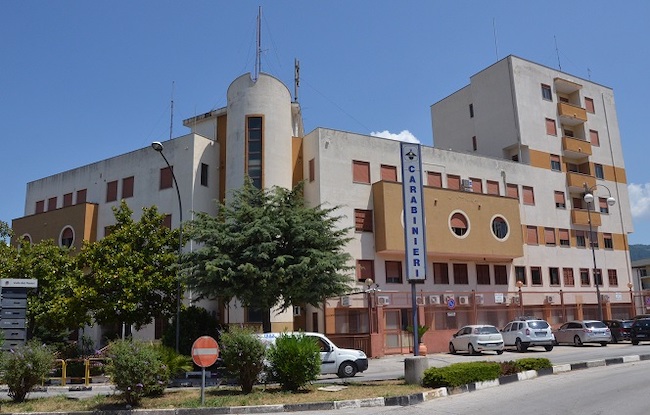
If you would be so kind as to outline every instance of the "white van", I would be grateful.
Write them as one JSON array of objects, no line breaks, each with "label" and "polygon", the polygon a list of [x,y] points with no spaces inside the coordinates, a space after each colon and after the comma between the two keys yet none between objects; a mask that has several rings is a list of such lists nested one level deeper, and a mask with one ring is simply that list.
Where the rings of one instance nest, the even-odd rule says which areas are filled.
[{"label": "white van", "polygon": [[258,334],[261,340],[268,345],[274,344],[276,339],[281,335],[302,335],[315,339],[320,348],[321,366],[321,375],[330,374],[336,374],[340,377],[353,377],[356,373],[365,371],[368,367],[368,359],[364,352],[359,350],[347,349],[338,348],[334,343],[323,334],[314,332],[288,332],[284,333],[268,333]]}]

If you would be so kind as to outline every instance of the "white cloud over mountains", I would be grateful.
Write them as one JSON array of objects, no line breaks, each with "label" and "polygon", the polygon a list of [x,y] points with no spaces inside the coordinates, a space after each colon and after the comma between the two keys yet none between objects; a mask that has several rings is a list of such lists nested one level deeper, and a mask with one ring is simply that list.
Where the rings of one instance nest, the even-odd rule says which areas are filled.
[{"label": "white cloud over mountains", "polygon": [[650,183],[640,184],[630,183],[628,186],[628,190],[630,202],[632,217],[635,219],[650,219]]},{"label": "white cloud over mountains", "polygon": [[412,133],[407,130],[404,130],[397,134],[391,133],[387,130],[379,132],[371,132],[370,135],[376,137],[384,138],[393,140],[406,142],[413,143],[421,143]]}]

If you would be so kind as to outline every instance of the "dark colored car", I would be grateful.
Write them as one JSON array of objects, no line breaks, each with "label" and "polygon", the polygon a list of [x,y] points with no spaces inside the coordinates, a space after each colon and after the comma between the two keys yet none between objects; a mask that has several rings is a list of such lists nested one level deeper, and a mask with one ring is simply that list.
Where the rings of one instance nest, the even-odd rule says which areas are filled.
[{"label": "dark colored car", "polygon": [[630,339],[633,345],[638,345],[642,341],[650,341],[650,318],[635,319],[630,330]]},{"label": "dark colored car", "polygon": [[633,320],[625,320],[615,319],[613,320],[605,320],[603,321],[610,329],[612,337],[612,343],[617,343],[620,341],[630,341],[630,329],[633,323]]}]

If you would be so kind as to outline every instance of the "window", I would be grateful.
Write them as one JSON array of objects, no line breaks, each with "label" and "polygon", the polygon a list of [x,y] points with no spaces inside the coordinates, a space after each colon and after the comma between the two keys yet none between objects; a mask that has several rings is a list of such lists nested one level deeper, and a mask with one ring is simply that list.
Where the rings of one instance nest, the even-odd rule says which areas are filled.
[{"label": "window", "polygon": [[76,196],[76,204],[81,204],[86,203],[87,197],[87,189],[81,189],[83,190],[78,190]]},{"label": "window", "polygon": [[477,140],[476,136],[473,136],[472,139],[472,145],[473,151],[477,151]]},{"label": "window", "polygon": [[497,216],[492,220],[492,231],[494,236],[498,239],[505,239],[508,235],[508,230],[509,230],[507,222],[503,217]]},{"label": "window", "polygon": [[170,188],[172,187],[173,178],[172,173],[173,166],[169,167],[167,167],[160,169],[160,185],[159,190]]},{"label": "window", "polygon": [[547,118],[545,120],[546,130],[546,134],[549,135],[557,136],[557,130],[555,120]]},{"label": "window", "polygon": [[555,155],[551,154],[550,156],[550,160],[551,170],[558,171],[562,171],[561,167],[560,158],[558,155]]},{"label": "window", "polygon": [[35,205],[35,213],[43,213],[44,211],[44,200],[39,200],[41,201],[37,201]]},{"label": "window", "polygon": [[526,281],[525,267],[521,266],[515,266],[515,276],[516,282],[521,281],[525,286],[526,284],[527,286]]},{"label": "window", "polygon": [[547,100],[552,101],[552,95],[551,88],[550,86],[545,84],[541,84],[541,90],[543,99]]},{"label": "window", "polygon": [[71,227],[67,227],[61,232],[60,241],[60,246],[63,247],[70,248],[72,245],[74,241],[74,232],[72,228]]},{"label": "window", "polygon": [[590,130],[589,132],[590,136],[590,141],[593,146],[600,146],[599,137],[598,131],[594,130]]},{"label": "window", "polygon": [[574,286],[575,284],[573,270],[572,268],[563,268],[563,272],[564,286]]},{"label": "window", "polygon": [[201,163],[200,174],[200,184],[203,186],[208,187],[208,181],[209,175],[208,177],[209,171],[209,167],[206,163]]},{"label": "window", "polygon": [[469,104],[469,110],[470,118],[473,118],[474,116],[474,109],[473,104]]},{"label": "window", "polygon": [[560,286],[559,268],[555,267],[550,267],[549,269],[549,273],[550,285],[553,286]]},{"label": "window", "polygon": [[592,98],[585,97],[585,108],[587,112],[591,113],[595,113],[595,111],[594,102]]},{"label": "window", "polygon": [[530,245],[537,245],[538,243],[538,236],[537,227],[535,226],[527,226],[526,229],[526,243]]},{"label": "window", "polygon": [[402,263],[399,261],[385,261],[386,281],[386,283],[402,284]]},{"label": "window", "polygon": [[564,129],[563,131],[563,135],[567,137],[575,137],[575,134],[573,130],[569,129]]},{"label": "window", "polygon": [[370,166],[368,162],[352,160],[353,168],[353,182],[358,183],[370,183]]},{"label": "window", "polygon": [[495,284],[498,285],[506,285],[508,284],[507,277],[507,267],[504,265],[494,265],[494,270]]},{"label": "window", "polygon": [[517,184],[508,183],[506,186],[506,196],[512,198],[519,199],[518,186]]},{"label": "window", "polygon": [[115,226],[114,225],[104,226],[104,237],[106,237],[110,235],[113,231]]},{"label": "window", "polygon": [[555,204],[556,208],[560,208],[565,209],[566,207],[565,195],[563,191],[555,191],[554,194]]},{"label": "window", "polygon": [[172,228],[172,215],[170,214],[166,214],[163,220],[163,227],[170,229]]},{"label": "window", "polygon": [[542,285],[542,281],[541,268],[537,266],[532,266],[530,267],[531,273],[531,283],[533,286],[537,286]]},{"label": "window", "polygon": [[499,195],[499,185],[498,181],[487,180],[486,182],[487,188],[487,194],[494,195]]},{"label": "window", "polygon": [[362,232],[373,232],[373,221],[372,210],[355,209],[354,214],[355,212],[355,231]]},{"label": "window", "polygon": [[586,247],[586,241],[585,232],[583,231],[575,231],[576,241],[576,246],[579,247]]},{"label": "window", "polygon": [[457,284],[465,285],[469,284],[468,275],[468,271],[467,264],[453,264],[454,279],[454,283]]},{"label": "window", "polygon": [[602,270],[600,269],[594,269],[594,283],[600,286],[604,285],[603,284],[602,275]]},{"label": "window", "polygon": [[522,193],[523,203],[527,205],[535,205],[534,191],[533,187],[527,186],[522,186]]},{"label": "window", "polygon": [[133,197],[134,193],[134,177],[132,176],[122,179],[122,199]]},{"label": "window", "polygon": [[472,192],[481,194],[483,193],[482,184],[482,180],[478,178],[470,178],[470,179],[472,183]]},{"label": "window", "polygon": [[68,193],[63,195],[63,207],[67,207],[72,205],[73,194],[72,193]]},{"label": "window", "polygon": [[381,175],[381,180],[386,181],[397,182],[397,170],[396,166],[385,165],[381,165],[380,167]]},{"label": "window", "polygon": [[589,270],[585,268],[580,268],[580,278],[581,286],[590,286],[590,283]]},{"label": "window", "polygon": [[246,122],[246,157],[246,172],[252,181],[255,187],[259,189],[263,187],[262,179],[263,163],[262,148],[263,150],[263,118],[260,116],[248,116]]},{"label": "window", "polygon": [[485,264],[477,264],[476,266],[477,284],[480,285],[491,285],[489,269],[489,265]]},{"label": "window", "polygon": [[569,247],[570,245],[569,233],[568,229],[559,229],[558,232],[559,236],[560,246],[565,247]]},{"label": "window", "polygon": [[442,177],[441,173],[428,171],[427,174],[427,185],[432,187],[441,188],[442,186]]},{"label": "window", "polygon": [[56,209],[57,205],[57,197],[51,197],[53,198],[49,198],[48,201],[47,207],[48,211],[51,211]]},{"label": "window", "polygon": [[600,213],[605,214],[609,214],[609,206],[606,198],[599,197],[599,209]]},{"label": "window", "polygon": [[549,246],[554,246],[556,245],[556,241],[555,230],[554,228],[548,228],[548,227],[544,229],[545,235],[545,244]]},{"label": "window", "polygon": [[309,162],[309,181],[312,182],[315,180],[315,159],[310,159]]},{"label": "window", "polygon": [[590,247],[595,248],[593,249],[598,249],[599,246],[598,233],[594,231],[589,235],[590,243]]},{"label": "window", "polygon": [[107,183],[106,200],[106,202],[110,202],[118,200],[117,199],[117,194],[118,182],[116,181],[112,181]]},{"label": "window", "polygon": [[460,190],[460,176],[454,175],[447,175],[447,188],[449,189],[456,190]]},{"label": "window", "polygon": [[449,284],[448,265],[447,263],[435,263],[434,261],[433,266],[434,280],[434,284]]},{"label": "window", "polygon": [[462,213],[456,212],[451,217],[450,222],[450,226],[453,233],[458,236],[463,236],[467,234],[468,228],[468,222],[466,217]]},{"label": "window", "polygon": [[603,236],[604,248],[606,249],[610,249],[610,250],[614,248],[613,243],[613,238],[611,233],[604,233]]},{"label": "window", "polygon": [[608,269],[608,276],[609,286],[618,286],[617,271],[614,269]]},{"label": "window", "polygon": [[604,170],[602,165],[600,164],[595,163],[594,165],[595,169],[595,174],[596,178],[600,179],[604,179]]},{"label": "window", "polygon": [[364,282],[370,278],[374,280],[374,260],[357,260],[356,265],[356,273],[358,281]]}]

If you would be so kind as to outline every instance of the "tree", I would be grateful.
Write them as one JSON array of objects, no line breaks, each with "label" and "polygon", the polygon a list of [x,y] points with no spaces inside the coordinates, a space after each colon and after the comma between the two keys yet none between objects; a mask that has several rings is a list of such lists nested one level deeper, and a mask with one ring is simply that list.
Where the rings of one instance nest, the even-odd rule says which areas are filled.
[{"label": "tree", "polygon": [[[222,327],[214,316],[204,308],[195,306],[190,306],[180,311],[180,320],[182,323],[180,327],[179,346],[179,352],[186,355],[191,355],[191,349],[195,340],[202,336],[207,335],[219,340],[220,332]],[[163,345],[174,348],[175,344],[176,322],[175,320],[164,329],[162,340]]]},{"label": "tree", "polygon": [[202,297],[212,298],[219,297],[227,301],[236,298],[245,306],[269,309],[276,307],[285,310],[295,304],[310,304],[316,306],[326,297],[341,295],[349,290],[347,273],[351,268],[349,264],[350,256],[343,250],[350,238],[346,235],[350,229],[341,229],[336,226],[341,217],[333,215],[337,208],[307,207],[302,196],[303,183],[290,190],[278,187],[267,189],[257,189],[248,177],[242,187],[234,192],[231,200],[225,204],[221,204],[215,217],[200,212],[195,219],[187,224],[186,229],[189,238],[197,242],[199,248],[185,255],[184,263],[188,284]]},{"label": "tree", "polygon": [[5,222],[0,220],[0,242],[4,243],[5,240],[13,236],[13,231],[9,225]]},{"label": "tree", "polygon": [[132,211],[123,200],[120,206],[113,209],[116,221],[109,235],[97,242],[85,243],[79,255],[79,265],[88,271],[84,278],[84,290],[82,294],[97,323],[104,325],[124,323],[128,325],[134,325],[137,330],[150,323],[157,317],[169,318],[175,313],[177,280],[174,267],[178,260],[178,230],[171,230],[163,225],[165,216],[158,213],[156,207],[143,208],[141,219],[137,222],[132,219]]}]

